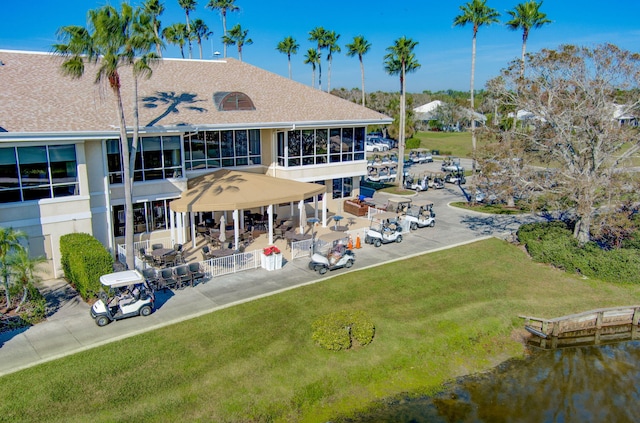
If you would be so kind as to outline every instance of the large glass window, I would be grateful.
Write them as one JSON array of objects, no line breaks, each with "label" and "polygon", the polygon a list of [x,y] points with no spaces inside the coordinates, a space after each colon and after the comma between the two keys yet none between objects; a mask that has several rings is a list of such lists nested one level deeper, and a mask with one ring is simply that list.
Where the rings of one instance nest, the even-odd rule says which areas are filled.
[{"label": "large glass window", "polygon": [[[142,202],[133,204],[134,226],[134,233],[136,234],[158,230],[168,229],[168,221],[167,217],[168,207],[168,202],[173,200],[158,200],[154,201]],[[115,205],[112,207],[113,213],[113,220],[114,236],[124,236],[125,232],[125,216],[124,205]]]},{"label": "large glass window", "polygon": [[16,202],[78,195],[77,163],[76,158],[75,145],[54,145],[48,146],[13,147],[0,148],[0,203]]},{"label": "large glass window", "polygon": [[196,134],[185,136],[184,140],[186,160],[185,165],[188,170],[205,169],[213,169],[223,167],[242,166],[261,163],[260,130],[227,130],[225,131],[201,131]]},{"label": "large glass window", "polygon": [[[158,136],[154,137],[141,137],[135,159],[134,180],[139,181],[156,180],[181,176],[181,167],[180,136]],[[122,163],[119,140],[106,140],[107,158],[110,183],[122,183]],[[204,155],[204,143],[189,145],[190,149],[185,152],[187,156],[195,156],[201,162]]]},{"label": "large glass window", "polygon": [[310,129],[281,132],[277,133],[277,152],[279,165],[290,167],[294,166],[333,163],[365,159],[365,128],[361,127],[351,128]]},{"label": "large glass window", "polygon": [[336,199],[341,198],[350,197],[353,189],[353,177],[347,178],[339,178],[333,179],[333,198]]}]

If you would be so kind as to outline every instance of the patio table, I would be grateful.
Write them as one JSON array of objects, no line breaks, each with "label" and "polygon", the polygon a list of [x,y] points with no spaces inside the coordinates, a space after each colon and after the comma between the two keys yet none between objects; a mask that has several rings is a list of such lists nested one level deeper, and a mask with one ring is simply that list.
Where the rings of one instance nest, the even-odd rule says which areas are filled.
[{"label": "patio table", "polygon": [[173,252],[175,252],[175,249],[161,248],[160,249],[156,249],[151,251],[150,254],[155,257],[158,258],[160,258]]},{"label": "patio table", "polygon": [[210,256],[214,258],[219,258],[229,256],[234,254],[235,250],[231,249],[223,248],[219,249],[215,249],[210,251]]}]

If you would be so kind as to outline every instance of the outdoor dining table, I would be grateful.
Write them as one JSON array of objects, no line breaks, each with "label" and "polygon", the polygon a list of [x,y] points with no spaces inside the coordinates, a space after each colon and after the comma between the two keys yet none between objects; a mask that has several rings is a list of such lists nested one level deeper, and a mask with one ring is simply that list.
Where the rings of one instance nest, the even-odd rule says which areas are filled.
[{"label": "outdoor dining table", "polygon": [[171,253],[175,251],[175,249],[171,248],[172,249],[166,248],[159,248],[161,249],[156,249],[151,251],[150,254],[155,257],[160,258]]},{"label": "outdoor dining table", "polygon": [[229,256],[234,254],[235,250],[231,249],[223,248],[219,249],[215,249],[210,251],[210,256],[215,258],[219,258]]}]

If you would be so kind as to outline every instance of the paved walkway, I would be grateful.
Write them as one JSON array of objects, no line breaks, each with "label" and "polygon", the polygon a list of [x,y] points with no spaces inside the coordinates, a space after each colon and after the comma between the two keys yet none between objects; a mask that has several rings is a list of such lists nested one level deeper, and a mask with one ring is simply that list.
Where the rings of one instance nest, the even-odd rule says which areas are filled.
[{"label": "paved walkway", "polygon": [[[242,272],[232,275],[216,278],[192,288],[167,293],[157,292],[157,310],[149,317],[136,317],[115,322],[100,329],[89,316],[89,305],[80,300],[63,280],[53,280],[46,283],[46,293],[55,312],[42,323],[17,331],[0,334],[0,376],[78,352],[248,301],[324,280],[347,271],[343,269],[328,273],[324,278],[309,270],[307,259],[298,259],[284,264],[282,269],[270,272],[263,269]],[[442,190],[432,190],[418,194],[418,198],[426,198],[435,203],[434,209],[437,214],[435,228],[422,228],[405,236],[403,243],[383,245],[379,248],[364,244],[363,248],[356,250],[356,263],[349,272],[425,253],[453,247],[493,236],[506,237],[521,224],[536,219],[530,216],[503,216],[479,214],[447,206],[450,201],[460,201],[463,197],[459,186],[448,185]]]}]

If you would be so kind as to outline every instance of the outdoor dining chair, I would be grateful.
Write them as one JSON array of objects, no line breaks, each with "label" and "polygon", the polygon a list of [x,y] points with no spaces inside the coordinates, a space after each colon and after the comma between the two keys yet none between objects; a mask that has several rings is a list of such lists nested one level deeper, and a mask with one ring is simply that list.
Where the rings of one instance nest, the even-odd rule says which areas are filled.
[{"label": "outdoor dining chair", "polygon": [[200,264],[201,263],[193,262],[188,264],[189,271],[191,276],[192,283],[192,287],[196,282],[201,281],[206,277],[206,275],[202,270]]},{"label": "outdoor dining chair", "polygon": [[160,244],[156,243],[158,244],[153,244],[152,246],[152,250],[155,250],[164,248],[163,244]]},{"label": "outdoor dining chair", "polygon": [[176,261],[178,253],[174,252],[172,252],[162,257],[162,265],[166,267],[171,267],[176,265]]},{"label": "outdoor dining chair", "polygon": [[161,270],[159,276],[158,281],[161,289],[170,289],[176,287],[178,283],[177,279],[174,277],[174,273],[172,269],[167,268]]},{"label": "outdoor dining chair", "polygon": [[187,265],[183,265],[175,268],[175,277],[177,281],[176,285],[179,290],[189,285],[193,286],[193,282],[189,271],[189,267]]}]

